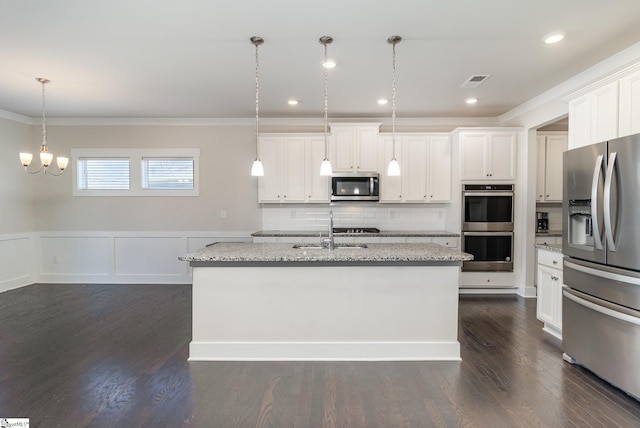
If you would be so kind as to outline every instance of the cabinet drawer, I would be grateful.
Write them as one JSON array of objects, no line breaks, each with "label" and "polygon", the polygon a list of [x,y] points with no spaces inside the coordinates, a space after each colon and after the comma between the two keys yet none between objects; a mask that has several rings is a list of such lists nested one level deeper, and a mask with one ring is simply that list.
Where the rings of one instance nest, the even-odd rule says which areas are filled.
[{"label": "cabinet drawer", "polygon": [[433,237],[431,242],[447,247],[456,248],[458,247],[458,238],[456,237]]},{"label": "cabinet drawer", "polygon": [[562,269],[562,264],[563,254],[561,253],[543,250],[538,250],[538,263],[544,265],[554,268],[558,269]]}]

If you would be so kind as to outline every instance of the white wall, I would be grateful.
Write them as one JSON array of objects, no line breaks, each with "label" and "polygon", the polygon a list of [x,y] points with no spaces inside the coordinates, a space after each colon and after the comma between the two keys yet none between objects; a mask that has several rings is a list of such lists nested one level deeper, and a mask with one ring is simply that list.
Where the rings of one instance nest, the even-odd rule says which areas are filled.
[{"label": "white wall", "polygon": [[[155,126],[48,126],[49,151],[69,154],[71,148],[200,148],[200,197],[72,197],[72,168],[60,177],[40,180],[35,191],[35,231],[92,231],[96,230],[135,231],[182,231],[194,230],[217,231],[252,231],[260,228],[261,220],[260,206],[257,201],[257,179],[249,174],[251,164],[255,156],[254,128],[248,126],[185,126],[159,125]],[[221,218],[220,210],[226,211],[226,218]]]},{"label": "white wall", "polygon": [[18,153],[27,149],[32,138],[32,126],[15,119],[11,120],[0,118],[0,292],[28,284],[33,282],[32,262],[33,256],[33,243],[31,237],[35,222],[34,215],[33,193],[35,177],[25,174],[18,157]]}]

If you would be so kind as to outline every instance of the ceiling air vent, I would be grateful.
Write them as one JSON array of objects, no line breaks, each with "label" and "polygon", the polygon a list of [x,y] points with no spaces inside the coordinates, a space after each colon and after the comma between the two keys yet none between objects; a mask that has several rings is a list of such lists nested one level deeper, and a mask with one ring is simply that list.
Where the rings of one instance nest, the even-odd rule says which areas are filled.
[{"label": "ceiling air vent", "polygon": [[475,88],[477,87],[490,77],[490,75],[486,74],[482,75],[473,75],[468,78],[460,87],[463,88]]}]

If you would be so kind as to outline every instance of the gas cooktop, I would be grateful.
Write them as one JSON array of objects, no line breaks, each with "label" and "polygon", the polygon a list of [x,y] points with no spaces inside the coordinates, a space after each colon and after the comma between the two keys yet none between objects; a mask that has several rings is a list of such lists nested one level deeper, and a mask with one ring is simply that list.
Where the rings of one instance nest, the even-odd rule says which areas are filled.
[{"label": "gas cooktop", "polygon": [[380,233],[380,230],[376,228],[362,227],[352,227],[344,228],[334,227],[333,229],[333,233],[355,233],[353,234],[362,233],[362,234],[369,233]]}]

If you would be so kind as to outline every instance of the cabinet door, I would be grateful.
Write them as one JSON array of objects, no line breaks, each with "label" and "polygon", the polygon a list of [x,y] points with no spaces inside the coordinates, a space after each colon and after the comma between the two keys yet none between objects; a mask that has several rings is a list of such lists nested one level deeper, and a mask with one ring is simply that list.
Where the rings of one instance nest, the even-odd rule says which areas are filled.
[{"label": "cabinet door", "polygon": [[486,152],[487,160],[487,170],[489,179],[498,180],[511,180],[515,179],[515,166],[516,134],[512,132],[507,133],[494,133],[490,134],[490,145]]},{"label": "cabinet door", "polygon": [[357,130],[357,139],[355,165],[356,172],[376,172],[378,164],[378,131],[377,127],[362,127]]},{"label": "cabinet door", "polygon": [[461,180],[469,180],[486,179],[485,164],[485,149],[488,136],[484,133],[466,133],[460,135],[460,156]]},{"label": "cabinet door", "polygon": [[356,135],[354,127],[336,127],[332,127],[332,147],[330,160],[332,163],[333,170],[337,172],[350,172],[354,170],[355,166],[355,162],[354,155],[355,151],[354,147]]},{"label": "cabinet door", "polygon": [[618,97],[618,82],[616,81],[602,87],[596,90],[591,93],[591,122],[592,126],[591,135],[591,143],[597,143],[618,137],[618,108],[619,104]]},{"label": "cabinet door", "polygon": [[619,120],[619,136],[625,136],[640,133],[640,70],[621,79],[619,87],[620,95]]},{"label": "cabinet door", "polygon": [[547,202],[562,202],[563,172],[563,166],[562,162],[563,156],[563,152],[567,150],[567,135],[551,135],[546,137],[546,150],[545,163],[546,165],[544,179],[544,200]]},{"label": "cabinet door", "polygon": [[264,176],[259,177],[259,202],[264,203],[278,203],[281,199],[281,184],[283,173],[281,166],[281,148],[278,137],[259,137],[260,155],[265,171]]},{"label": "cabinet door", "polygon": [[562,296],[563,274],[562,270],[555,270],[555,277],[552,277],[552,281],[555,278],[552,289],[553,297],[555,304],[553,325],[559,330],[562,330]]},{"label": "cabinet door", "polygon": [[536,201],[539,202],[544,201],[545,183],[545,176],[546,172],[545,168],[546,164],[546,136],[537,136],[536,140],[537,142],[537,160],[536,193]]},{"label": "cabinet door", "polygon": [[577,98],[569,101],[569,148],[576,148],[588,145],[592,143],[591,134],[591,106],[589,93]]},{"label": "cabinet door", "polygon": [[387,176],[387,170],[388,162],[393,158],[393,148],[392,137],[380,137],[379,148],[379,160],[380,182],[380,203],[391,202],[400,202],[402,199],[402,186],[403,160],[401,150],[401,139],[396,136],[396,157],[400,164],[401,172],[401,176]]},{"label": "cabinet door", "polygon": [[306,201],[310,202],[325,203],[329,203],[329,186],[330,178],[325,176],[320,176],[320,167],[321,163],[324,158],[324,137],[308,137],[305,142],[306,156]]},{"label": "cabinet door", "polygon": [[429,202],[451,202],[452,175],[451,164],[451,146],[449,137],[442,136],[430,137],[428,149],[429,147],[427,166],[427,197]]},{"label": "cabinet door", "polygon": [[556,270],[538,264],[537,275],[537,318],[545,323],[554,324],[556,311],[555,304],[554,282],[556,282]]},{"label": "cabinet door", "polygon": [[428,148],[427,137],[403,137],[402,142],[402,161],[401,166],[402,188],[402,199],[407,202],[425,202],[427,199],[427,176],[426,172]]},{"label": "cabinet door", "polygon": [[282,190],[282,202],[304,202],[305,196],[305,150],[303,137],[286,137],[282,139],[283,149],[283,168],[284,172]]}]

